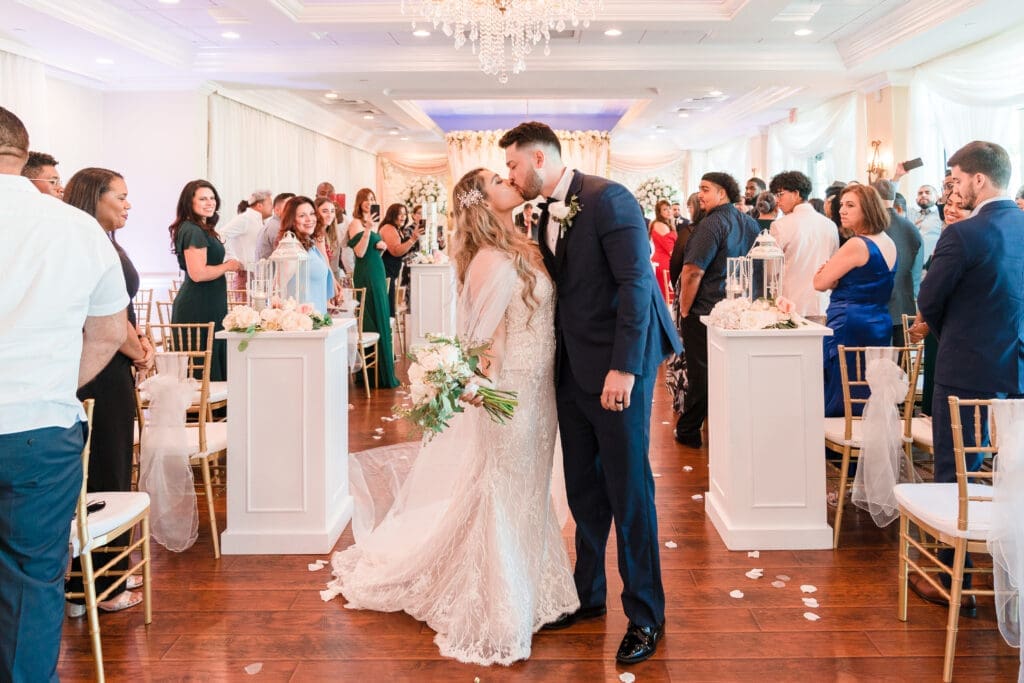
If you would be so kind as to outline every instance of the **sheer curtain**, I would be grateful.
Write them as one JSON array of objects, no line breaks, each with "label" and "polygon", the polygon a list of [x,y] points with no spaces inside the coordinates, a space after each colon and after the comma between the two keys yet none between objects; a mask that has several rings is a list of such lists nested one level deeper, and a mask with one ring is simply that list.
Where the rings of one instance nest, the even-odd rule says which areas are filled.
[{"label": "sheer curtain", "polygon": [[742,189],[746,180],[750,175],[750,139],[744,136],[706,150],[692,152],[690,156],[690,169],[689,176],[695,191],[703,175],[708,172],[724,172],[733,176]]},{"label": "sheer curtain", "polygon": [[351,147],[343,143],[219,95],[210,95],[209,179],[217,188],[222,200],[222,214],[232,215],[234,206],[257,189],[268,189],[275,194],[286,191],[313,196],[318,182],[330,180],[337,189],[353,195],[361,186],[376,187],[376,156]]},{"label": "sheer curtain", "polygon": [[968,142],[978,139],[996,142],[1007,148],[1013,162],[1011,189],[1015,189],[1021,177],[1021,113],[1019,108],[1024,100],[1024,52],[1018,48],[1024,37],[1024,28],[1017,28],[914,68],[910,86],[907,123],[915,153],[921,156],[932,177],[941,178],[944,172],[944,159]]},{"label": "sheer curtain", "polygon": [[633,190],[642,182],[651,177],[660,177],[680,191],[680,201],[684,203],[688,192],[695,189],[696,183],[690,188],[688,174],[689,170],[690,152],[674,149],[658,155],[635,156],[612,151],[609,166],[609,177],[614,180]]},{"label": "sheer curtain", "polygon": [[27,128],[30,138],[30,148],[34,150],[48,150],[50,145],[49,126],[47,112],[48,99],[45,67],[39,62],[9,53],[0,51],[0,103],[19,118]]},{"label": "sheer curtain", "polygon": [[858,160],[857,140],[865,139],[867,134],[859,135],[865,122],[863,97],[858,93],[854,92],[837,97],[809,110],[801,110],[797,121],[792,123],[785,121],[768,126],[767,176],[787,170],[809,171],[811,158],[823,153],[822,159],[831,167],[825,170],[832,179],[850,180],[857,176]]},{"label": "sheer curtain", "polygon": [[379,190],[381,203],[385,205],[400,201],[402,193],[415,178],[431,176],[441,181],[444,186],[450,190],[453,184],[450,175],[447,155],[398,155],[390,154],[377,156],[377,186]]}]

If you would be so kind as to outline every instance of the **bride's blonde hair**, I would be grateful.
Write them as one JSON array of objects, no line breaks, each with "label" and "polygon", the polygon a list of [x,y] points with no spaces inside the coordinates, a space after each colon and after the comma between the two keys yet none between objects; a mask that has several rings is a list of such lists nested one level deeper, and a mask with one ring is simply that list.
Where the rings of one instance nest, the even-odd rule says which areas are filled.
[{"label": "bride's blonde hair", "polygon": [[517,275],[524,283],[522,298],[531,314],[540,302],[534,292],[537,281],[537,271],[543,267],[538,247],[517,230],[507,230],[498,220],[494,213],[484,202],[487,195],[483,167],[467,172],[458,182],[453,190],[453,202],[456,230],[454,242],[454,264],[460,287],[464,282],[471,262],[478,252],[485,248],[493,248],[509,255]]}]

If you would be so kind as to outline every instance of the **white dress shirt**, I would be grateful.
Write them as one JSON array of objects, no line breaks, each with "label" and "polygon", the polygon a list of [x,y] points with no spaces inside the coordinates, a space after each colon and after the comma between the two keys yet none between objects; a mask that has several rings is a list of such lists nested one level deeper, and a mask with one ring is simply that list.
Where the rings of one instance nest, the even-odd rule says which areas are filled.
[{"label": "white dress shirt", "polygon": [[937,208],[933,205],[931,208],[914,211],[912,214],[911,219],[918,228],[922,238],[923,246],[923,260],[926,262],[932,253],[941,233],[943,223],[938,214]]},{"label": "white dress shirt", "polygon": [[257,260],[256,256],[259,239],[264,227],[264,220],[260,212],[250,207],[240,214],[235,215],[225,224],[217,226],[217,231],[225,243],[225,260],[233,258],[239,261],[246,269]]},{"label": "white dress shirt", "polygon": [[[574,171],[569,168],[564,168],[562,176],[550,195],[549,199],[553,201],[565,201],[573,177]],[[549,212],[545,229],[545,239],[550,250],[554,255],[561,226],[558,221],[552,219]]]},{"label": "white dress shirt", "polygon": [[794,302],[796,312],[803,316],[825,316],[829,301],[829,292],[816,292],[813,286],[813,278],[818,269],[839,249],[838,230],[830,219],[819,213],[808,202],[802,202],[794,207],[792,212],[772,222],[770,232],[784,252],[785,260],[781,291],[782,296]]},{"label": "white dress shirt", "polygon": [[130,305],[120,260],[109,238],[93,217],[51,196],[41,194],[26,177],[0,174],[0,306],[0,434],[11,434],[49,427],[67,428],[86,417],[76,396],[83,340],[82,331],[86,317],[112,316]]}]

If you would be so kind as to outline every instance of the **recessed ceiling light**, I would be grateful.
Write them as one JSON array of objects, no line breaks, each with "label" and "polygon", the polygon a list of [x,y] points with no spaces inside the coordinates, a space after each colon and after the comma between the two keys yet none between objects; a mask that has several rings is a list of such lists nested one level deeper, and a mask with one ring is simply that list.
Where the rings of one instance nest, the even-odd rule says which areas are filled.
[{"label": "recessed ceiling light", "polygon": [[365,113],[362,118],[365,120],[373,120],[375,116],[371,113]]},{"label": "recessed ceiling light", "polygon": [[399,138],[402,141],[408,141],[409,139],[409,137],[407,136],[403,136]]},{"label": "recessed ceiling light", "polygon": [[397,136],[398,135],[398,131],[394,129],[388,131],[388,134],[393,136]]},{"label": "recessed ceiling light", "polygon": [[102,65],[110,65],[114,64],[114,60],[110,58],[104,57],[100,57],[95,59],[95,63]]},{"label": "recessed ceiling light", "polygon": [[681,118],[688,118],[690,114],[688,112],[684,111],[680,111],[679,113],[678,111],[678,117]]},{"label": "recessed ceiling light", "polygon": [[180,3],[179,2],[179,0],[159,0],[159,3],[162,4],[172,5]]},{"label": "recessed ceiling light", "polygon": [[656,126],[656,132],[660,134],[668,132],[666,128],[662,126],[658,126],[657,128]]},{"label": "recessed ceiling light", "polygon": [[721,97],[723,94],[723,92],[719,90],[712,90],[707,93],[711,97]]},{"label": "recessed ceiling light", "polygon": [[335,92],[332,91],[330,92],[325,93],[324,97],[327,99],[334,100],[339,98],[339,94]]},{"label": "recessed ceiling light", "polygon": [[423,29],[418,29],[413,31],[413,36],[422,38],[424,37],[428,37],[432,34],[430,31]]},{"label": "recessed ceiling light", "polygon": [[806,28],[801,28],[794,31],[794,35],[804,37],[802,36],[807,36],[813,34],[813,30]]},{"label": "recessed ceiling light", "polygon": [[622,35],[622,31],[618,29],[612,28],[605,31],[603,35],[610,37],[617,37]]},{"label": "recessed ceiling light", "polygon": [[223,38],[233,40],[240,38],[240,34],[236,32],[232,31],[222,32],[221,37]]}]

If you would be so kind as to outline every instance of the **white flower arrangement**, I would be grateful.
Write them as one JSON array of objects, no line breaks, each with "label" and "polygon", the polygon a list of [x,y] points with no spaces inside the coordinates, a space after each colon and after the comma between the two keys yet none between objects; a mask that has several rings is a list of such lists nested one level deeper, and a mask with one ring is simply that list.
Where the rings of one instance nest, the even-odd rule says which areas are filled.
[{"label": "white flower arrangement", "polygon": [[411,213],[414,206],[436,203],[438,214],[442,215],[446,212],[447,193],[442,183],[437,179],[431,176],[420,176],[410,181],[400,194],[401,199]]},{"label": "white flower arrangement", "polygon": [[751,300],[744,297],[731,299],[724,299],[717,303],[708,317],[708,325],[728,330],[793,329],[804,324],[803,320],[795,314],[793,303],[781,296],[773,302],[765,299]]},{"label": "white flower arrangement", "polygon": [[444,251],[436,250],[430,253],[420,251],[415,253],[408,262],[412,264],[426,264],[439,265],[449,263],[449,257]]},{"label": "white flower arrangement", "polygon": [[643,181],[637,187],[634,193],[636,198],[645,212],[653,213],[657,202],[663,199],[670,201],[677,201],[678,195],[677,190],[659,177],[654,176]]},{"label": "white flower arrangement", "polygon": [[248,306],[235,306],[222,321],[224,329],[229,331],[247,333],[248,337],[239,343],[239,350],[244,351],[248,345],[248,340],[258,332],[279,331],[287,332],[316,330],[332,324],[331,316],[319,314],[311,303],[297,303],[293,298],[283,299],[276,296],[271,299],[271,306],[258,311]]}]

